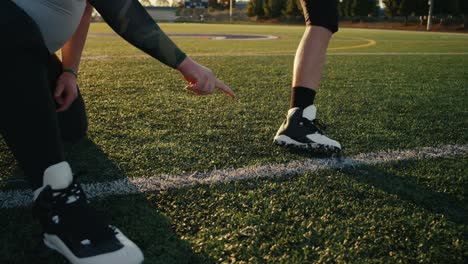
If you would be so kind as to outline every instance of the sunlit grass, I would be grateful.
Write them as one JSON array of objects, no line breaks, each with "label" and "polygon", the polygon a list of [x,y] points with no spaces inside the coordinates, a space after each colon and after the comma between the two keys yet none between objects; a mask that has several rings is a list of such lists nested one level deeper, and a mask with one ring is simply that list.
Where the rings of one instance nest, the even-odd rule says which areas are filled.
[{"label": "sunlit grass", "polygon": [[[429,262],[464,263],[468,258],[466,213],[467,167],[466,156],[404,162],[342,170],[333,170],[274,180],[254,180],[210,186],[201,186],[163,192],[104,199],[97,206],[107,211],[113,221],[141,246],[149,263],[270,262],[280,263],[329,262]],[[279,40],[217,41],[204,38],[176,37],[175,42],[198,61],[209,67],[237,93],[239,99],[234,101],[219,93],[206,97],[195,96],[183,89],[186,84],[180,74],[145,55],[117,37],[90,36],[84,53],[79,82],[87,106],[90,123],[89,139],[69,148],[67,154],[74,171],[83,182],[99,182],[124,177],[141,177],[228,168],[240,168],[248,165],[286,162],[310,157],[291,153],[272,144],[272,139],[288,108],[294,50],[302,34],[303,26],[161,24],[167,33],[199,33],[262,34],[279,36]],[[317,97],[318,117],[329,124],[327,135],[342,142],[345,155],[378,151],[467,143],[468,67],[468,35],[369,30],[342,29],[332,40],[321,89]],[[1,210],[1,231],[0,263],[64,263],[62,258],[44,251],[39,245],[39,227],[31,221],[30,208]],[[3,188],[26,187],[7,146],[0,142],[0,183]],[[91,33],[112,32],[105,24],[92,24]],[[373,39],[377,44],[364,48],[335,49],[364,44]],[[339,53],[381,53],[377,55],[339,55]],[[387,55],[382,53],[409,53],[420,55]],[[440,55],[424,55],[420,53],[436,53]],[[442,55],[448,52],[460,55]]]}]

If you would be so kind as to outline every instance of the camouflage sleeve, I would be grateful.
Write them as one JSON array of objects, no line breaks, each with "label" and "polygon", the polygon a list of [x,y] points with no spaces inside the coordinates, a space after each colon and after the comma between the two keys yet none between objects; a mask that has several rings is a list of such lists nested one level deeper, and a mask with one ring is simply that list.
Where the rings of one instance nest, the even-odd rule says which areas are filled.
[{"label": "camouflage sleeve", "polygon": [[100,13],[103,18],[113,29],[117,33],[131,44],[170,67],[176,69],[182,61],[186,58],[186,54],[176,46],[174,42],[168,37],[150,16],[142,5],[136,0],[88,0],[91,5]]}]

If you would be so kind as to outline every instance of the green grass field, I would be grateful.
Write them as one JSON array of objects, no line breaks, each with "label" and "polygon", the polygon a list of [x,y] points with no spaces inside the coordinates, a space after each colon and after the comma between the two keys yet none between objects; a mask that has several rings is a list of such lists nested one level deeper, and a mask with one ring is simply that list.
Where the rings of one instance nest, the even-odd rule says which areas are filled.
[{"label": "green grass field", "polygon": [[[213,185],[201,185],[128,195],[111,196],[95,200],[97,208],[108,213],[112,221],[141,247],[148,263],[238,263],[387,262],[468,263],[468,157],[466,153],[457,156],[397,161],[381,164],[327,170],[271,179],[259,178]],[[215,40],[192,37],[174,37],[175,42],[193,58],[211,69],[237,93],[239,99],[234,101],[219,93],[205,97],[198,97],[184,90],[185,83],[180,74],[138,51],[116,36],[98,36],[112,31],[103,24],[93,24],[84,54],[78,82],[87,105],[90,124],[88,139],[68,148],[67,154],[74,171],[84,183],[104,182],[127,177],[133,179],[167,174],[175,175],[259,165],[275,164],[317,158],[303,153],[293,153],[272,144],[272,139],[288,108],[294,52],[304,28],[297,26],[161,24],[167,33],[266,34],[280,36],[278,40]],[[467,145],[468,139],[468,34],[452,34],[373,30],[341,29],[332,40],[321,89],[316,100],[318,117],[330,125],[326,133],[343,144],[343,156],[374,152],[449,145]],[[40,227],[32,220],[30,207],[0,209],[0,263],[67,263],[60,255],[45,250],[40,241]],[[0,140],[0,190],[24,189],[28,187],[6,145]]]}]

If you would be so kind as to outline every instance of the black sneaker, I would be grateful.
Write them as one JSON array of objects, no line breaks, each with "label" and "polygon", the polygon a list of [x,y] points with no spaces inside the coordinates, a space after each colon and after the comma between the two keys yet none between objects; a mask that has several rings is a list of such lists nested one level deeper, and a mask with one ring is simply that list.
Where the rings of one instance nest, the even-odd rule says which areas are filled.
[{"label": "black sneaker", "polygon": [[274,138],[274,143],[281,145],[309,150],[326,151],[331,151],[336,152],[341,150],[341,146],[338,142],[327,137],[322,132],[324,126],[316,117],[316,108],[313,104],[304,109],[294,108],[289,109],[286,120],[282,124]]},{"label": "black sneaker", "polygon": [[72,264],[138,264],[143,262],[143,255],[139,248],[116,228],[106,223],[89,204],[84,192],[78,183],[74,181],[65,189],[54,190],[48,185],[42,188],[33,205],[33,212],[35,217],[39,219],[44,231],[44,242],[47,247],[57,251],[68,259]]}]

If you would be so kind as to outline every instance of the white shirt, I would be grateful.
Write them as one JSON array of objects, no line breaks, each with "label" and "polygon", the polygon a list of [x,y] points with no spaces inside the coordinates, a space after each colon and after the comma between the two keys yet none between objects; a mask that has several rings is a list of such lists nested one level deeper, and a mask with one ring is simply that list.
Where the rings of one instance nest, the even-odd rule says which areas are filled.
[{"label": "white shirt", "polygon": [[39,28],[43,37],[45,44],[51,53],[53,53],[60,49],[71,37],[77,29],[86,6],[86,0],[11,0],[21,8],[35,21]]}]

